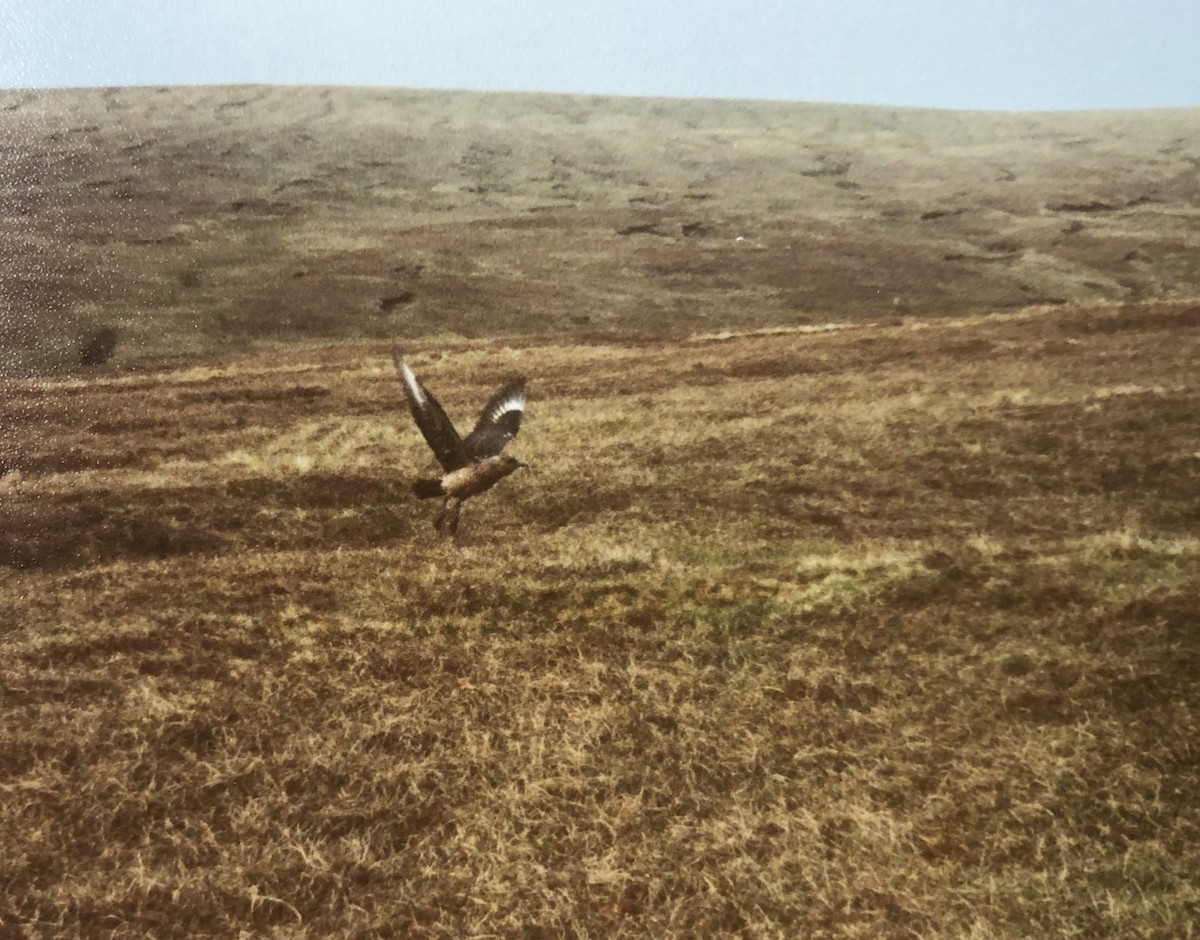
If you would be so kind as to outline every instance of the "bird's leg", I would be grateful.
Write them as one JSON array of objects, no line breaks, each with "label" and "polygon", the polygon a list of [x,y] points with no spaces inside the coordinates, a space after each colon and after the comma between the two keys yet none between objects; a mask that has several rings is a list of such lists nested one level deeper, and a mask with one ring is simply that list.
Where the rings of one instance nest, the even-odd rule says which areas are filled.
[{"label": "bird's leg", "polygon": [[449,522],[449,533],[452,537],[457,534],[461,509],[463,501],[458,499],[454,504],[451,511]]},{"label": "bird's leg", "polygon": [[451,501],[451,497],[446,497],[443,501],[440,509],[435,519],[433,524],[436,531],[441,532],[445,523],[449,505]]}]

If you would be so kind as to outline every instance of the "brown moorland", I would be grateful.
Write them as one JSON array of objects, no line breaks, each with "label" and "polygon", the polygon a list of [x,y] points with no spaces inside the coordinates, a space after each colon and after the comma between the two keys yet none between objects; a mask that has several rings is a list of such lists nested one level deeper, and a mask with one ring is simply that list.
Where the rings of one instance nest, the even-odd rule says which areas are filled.
[{"label": "brown moorland", "polygon": [[4,419],[39,429],[23,467],[3,480],[1,844],[4,923],[78,935],[228,934],[452,936],[497,935],[1186,936],[1200,911],[1197,719],[1200,454],[1195,442],[1198,306],[1036,308],[1017,314],[625,346],[545,345],[531,352],[493,341],[409,351],[455,415],[478,403],[501,371],[525,369],[535,392],[528,426],[512,447],[536,467],[469,505],[459,545],[438,539],[405,482],[430,459],[403,410],[385,348],[339,344],[168,372],[9,384]]},{"label": "brown moorland", "polygon": [[0,196],[4,259],[0,267],[0,376],[43,373],[79,364],[79,349],[101,328],[119,331],[118,365],[176,364],[293,341],[521,335],[596,342],[903,315],[958,316],[1069,302],[1137,302],[1200,296],[1200,109],[1060,114],[990,114],[830,105],[325,88],[205,87],[0,92]]},{"label": "brown moorland", "polygon": [[[359,219],[364,248],[345,246],[356,221],[336,197],[261,222],[265,249],[204,202],[219,186],[180,150],[130,173],[125,201],[39,177],[5,270],[28,331],[14,330],[0,413],[0,923],[15,936],[496,936],[1183,937],[1200,921],[1200,624],[1199,301],[1182,254],[1196,250],[1188,199],[1109,210],[1048,210],[1048,202],[1101,199],[1085,188],[1032,200],[1027,224],[1085,220],[1075,235],[1102,241],[1140,217],[1145,296],[1058,296],[1017,304],[1030,257],[914,276],[937,250],[914,234],[909,270],[900,226],[847,209],[829,231],[822,294],[798,307],[759,277],[782,262],[783,226],[765,236],[782,188],[718,196],[766,164],[669,154],[632,166],[658,182],[712,172],[712,198],[645,207],[577,205],[547,234],[542,210],[469,218],[480,195],[429,189],[424,198],[451,202],[445,229]],[[406,484],[432,462],[404,409],[389,357],[399,347],[460,423],[506,375],[529,375],[531,412],[512,450],[534,466],[467,505],[458,541],[439,539]],[[179,101],[217,102],[229,120],[279,97],[321,101],[312,90],[150,90],[17,95],[4,122],[138,99],[140,119],[186,128]],[[532,99],[569,129],[661,106],[680,126],[741,105]],[[489,126],[479,100],[505,104],[490,133],[509,134],[519,98],[378,93],[384,100],[447,103],[445,149]],[[1001,155],[1011,144],[986,130],[1044,118],[897,113],[897,119],[976,127],[961,145]],[[112,361],[83,368],[69,358],[86,330],[112,324],[122,333]],[[929,224],[978,225],[993,192],[982,184]],[[364,273],[387,253],[406,263],[426,264],[404,284]],[[666,259],[712,266],[711,280],[648,275]],[[334,315],[405,290],[380,323]],[[295,280],[296,321],[285,325],[263,298]],[[397,132],[384,120],[343,127],[347,161],[367,134]],[[256,155],[264,178],[282,171],[294,139]],[[786,135],[790,106],[748,104],[742,133],[775,107]],[[857,309],[868,273],[893,297]],[[121,204],[107,242],[86,218]],[[1128,127],[1157,116],[1064,116]],[[676,232],[694,203],[710,233]],[[895,248],[867,263],[859,237]],[[796,203],[787,223],[817,242]],[[831,108],[845,120],[892,112]],[[637,147],[614,134],[624,161]]]}]

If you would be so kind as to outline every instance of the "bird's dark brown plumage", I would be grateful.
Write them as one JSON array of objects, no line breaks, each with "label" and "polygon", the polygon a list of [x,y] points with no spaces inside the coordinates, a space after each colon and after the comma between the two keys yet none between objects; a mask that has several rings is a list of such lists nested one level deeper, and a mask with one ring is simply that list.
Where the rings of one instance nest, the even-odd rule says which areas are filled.
[{"label": "bird's dark brown plumage", "polygon": [[461,437],[438,401],[423,385],[404,361],[397,356],[394,361],[413,418],[444,472],[439,479],[420,479],[413,483],[414,493],[420,498],[443,497],[443,505],[433,525],[440,531],[456,533],[462,501],[484,491],[525,464],[510,455],[500,453],[520,429],[526,401],[526,387],[524,378],[514,379],[497,391],[486,403],[473,429],[465,439]]}]

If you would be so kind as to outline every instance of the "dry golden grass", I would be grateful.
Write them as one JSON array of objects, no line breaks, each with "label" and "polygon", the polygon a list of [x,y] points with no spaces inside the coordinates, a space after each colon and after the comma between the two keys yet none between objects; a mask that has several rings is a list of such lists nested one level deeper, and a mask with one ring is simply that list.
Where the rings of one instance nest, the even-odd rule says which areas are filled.
[{"label": "dry golden grass", "polygon": [[0,722],[0,924],[15,936],[474,936],[1191,937],[1200,918],[1200,692],[1198,306],[1162,305],[1035,309],[1015,316],[887,323],[632,346],[414,344],[405,353],[460,421],[504,375],[522,369],[532,380],[531,415],[513,450],[535,466],[467,505],[459,545],[439,540],[405,485],[430,459],[402,408],[384,345],[310,346],[183,371],[7,383],[2,403]]}]

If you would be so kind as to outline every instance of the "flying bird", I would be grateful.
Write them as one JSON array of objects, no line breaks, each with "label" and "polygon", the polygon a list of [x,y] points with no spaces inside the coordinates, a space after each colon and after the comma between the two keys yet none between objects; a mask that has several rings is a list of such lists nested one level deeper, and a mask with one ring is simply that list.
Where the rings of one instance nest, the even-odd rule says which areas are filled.
[{"label": "flying bird", "polygon": [[417,479],[412,485],[413,492],[421,499],[443,497],[442,507],[434,521],[435,530],[453,535],[457,532],[462,503],[468,498],[485,491],[516,470],[527,465],[511,455],[501,453],[508,442],[517,434],[523,417],[526,400],[525,378],[517,378],[504,385],[486,403],[473,429],[464,439],[459,434],[438,401],[420,382],[407,364],[398,356],[394,362],[404,389],[409,408],[419,429],[444,471],[440,478]]}]

